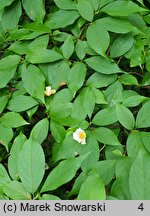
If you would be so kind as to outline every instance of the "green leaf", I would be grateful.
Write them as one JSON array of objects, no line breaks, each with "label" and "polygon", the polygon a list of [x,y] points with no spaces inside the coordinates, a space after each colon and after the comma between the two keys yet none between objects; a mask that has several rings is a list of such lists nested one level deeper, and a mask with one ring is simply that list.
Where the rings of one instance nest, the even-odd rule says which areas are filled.
[{"label": "green leaf", "polygon": [[45,21],[46,26],[51,27],[49,28],[54,29],[63,28],[72,24],[78,19],[80,15],[79,14],[77,11],[70,11],[64,10],[60,10],[52,14],[50,14],[50,15],[46,22]]},{"label": "green leaf", "polygon": [[9,200],[9,198],[3,194],[0,194],[0,200]]},{"label": "green leaf", "polygon": [[110,2],[112,1],[110,0],[100,0],[102,1],[97,0],[100,2],[100,7],[102,7],[106,5]]},{"label": "green leaf", "polygon": [[49,35],[47,34],[45,35],[43,35],[36,38],[29,44],[28,49],[29,50],[34,52],[36,48],[37,49],[40,49],[45,48],[46,49],[48,45],[49,41]]},{"label": "green leaf", "polygon": [[129,74],[124,74],[120,76],[119,79],[120,82],[125,85],[138,85],[138,83],[137,79],[133,76]]},{"label": "green leaf", "polygon": [[[13,130],[12,129],[7,127],[5,126],[0,122],[0,144],[4,145],[8,151],[8,145],[11,140],[12,140],[13,136]],[[8,126],[10,124],[6,125]]]},{"label": "green leaf", "polygon": [[7,39],[8,40],[16,41],[18,39],[22,39],[22,37],[24,37],[25,35],[25,37],[30,34],[30,31],[27,29],[23,28],[19,28],[19,29],[14,30]]},{"label": "green leaf", "polygon": [[5,194],[10,198],[14,200],[31,200],[31,195],[25,188],[21,182],[13,181],[12,181],[8,183],[7,184],[4,189]]},{"label": "green leaf", "polygon": [[71,69],[69,74],[68,87],[74,96],[75,94],[78,90],[79,89],[81,88],[84,82],[86,74],[86,68],[85,64],[81,63],[82,62],[79,62],[75,63]]},{"label": "green leaf", "polygon": [[110,196],[107,195],[106,198],[106,200],[118,200],[116,197]]},{"label": "green leaf", "polygon": [[50,118],[54,120],[54,121],[58,121],[58,122],[62,119],[63,119],[68,116],[69,116],[70,112],[71,114],[72,103],[68,102],[64,103],[60,103],[56,104],[50,108],[49,112],[50,116]]},{"label": "green leaf", "polygon": [[122,125],[124,127],[129,130],[133,130],[135,126],[135,120],[133,115],[130,110],[123,105],[118,104],[116,107],[116,113],[118,120]]},{"label": "green leaf", "polygon": [[54,0],[54,1],[58,8],[59,6],[60,9],[67,10],[75,10],[76,9],[76,5],[75,2],[74,2],[71,0],[62,0],[64,1],[60,0]]},{"label": "green leaf", "polygon": [[87,81],[86,85],[93,87],[98,88],[106,87],[113,83],[117,78],[117,75],[115,74],[108,75],[104,74],[96,73],[96,72],[92,74]]},{"label": "green leaf", "polygon": [[116,160],[104,160],[97,162],[94,168],[95,168],[95,169],[102,179],[106,186],[111,180],[112,180],[115,174],[115,172]]},{"label": "green leaf", "polygon": [[[72,111],[71,116],[75,119],[81,119],[79,120],[86,119],[84,118],[88,115],[90,119],[93,112],[95,105],[95,100],[96,102],[94,94],[91,88],[87,87],[85,88],[83,88],[79,95],[76,98],[74,102],[72,107]],[[90,101],[89,99],[90,97]]]},{"label": "green leaf", "polygon": [[8,200],[10,199],[6,196],[2,194],[0,194],[0,200]]},{"label": "green leaf", "polygon": [[115,107],[108,107],[110,108],[100,110],[94,117],[92,121],[93,123],[94,124],[100,126],[104,126],[112,124],[116,122],[118,121],[116,120],[118,120],[116,115],[116,111]]},{"label": "green leaf", "polygon": [[[77,119],[72,118],[71,113],[70,114],[64,117],[57,120],[57,122],[64,126],[71,127],[73,126],[71,125],[75,125],[75,126],[80,124],[83,120]],[[87,121],[86,123],[88,124]]]},{"label": "green leaf", "polygon": [[145,128],[150,127],[150,101],[148,102],[146,102],[139,111],[137,115],[136,122],[136,127],[139,128]]},{"label": "green leaf", "polygon": [[8,101],[9,97],[8,95],[3,95],[5,96],[1,96],[0,99],[0,113],[2,113],[6,106]]},{"label": "green leaf", "polygon": [[63,159],[68,159],[72,157],[75,157],[77,153],[79,153],[83,151],[83,148],[85,148],[85,145],[82,145],[78,143],[78,142],[73,139],[73,134],[71,133],[72,134],[67,134],[65,138],[62,143],[60,143],[56,145],[54,145],[53,151],[53,155],[52,159],[55,163],[56,162]]},{"label": "green leaf", "polygon": [[132,131],[129,135],[127,139],[126,148],[127,146],[127,152],[128,156],[134,158],[136,157],[139,150],[141,146],[142,144],[143,146],[142,140],[141,142],[140,132],[134,131]]},{"label": "green leaf", "polygon": [[40,63],[45,63],[59,61],[57,60],[63,59],[62,55],[61,55],[55,51],[54,50],[50,50],[43,48],[39,49],[35,49],[34,51],[28,51],[27,54],[27,60],[33,64]]},{"label": "green leaf", "polygon": [[[93,93],[92,89],[87,87],[88,88],[83,89],[86,91],[84,91],[83,106],[83,111],[85,111],[89,117],[90,118],[91,118],[93,111],[95,107],[95,103],[96,101],[94,93]],[[90,97],[90,101],[89,99]]]},{"label": "green leaf", "polygon": [[81,187],[81,186],[86,179],[87,178],[87,174],[85,172],[81,172],[81,173],[75,180],[74,184],[70,193],[69,192],[69,196],[71,196],[79,193],[79,191]]},{"label": "green leaf", "polygon": [[17,55],[10,55],[0,60],[0,88],[2,88],[6,86],[9,81],[13,78],[16,71],[16,69],[20,61],[20,57]]},{"label": "green leaf", "polygon": [[43,0],[35,0],[37,1],[31,0],[24,0],[22,1],[23,7],[25,11],[31,20],[32,19],[33,21],[37,20],[42,23],[43,19],[45,15],[45,11],[44,4]]},{"label": "green leaf", "polygon": [[116,146],[111,145],[107,145],[106,147],[105,145],[105,155],[107,160],[117,160],[121,158],[123,156],[124,150],[122,145],[114,145]]},{"label": "green leaf", "polygon": [[[57,189],[57,188],[71,180],[75,175],[77,171],[80,167],[82,163],[85,158],[85,156],[81,156],[83,157],[75,158],[71,158],[63,161],[58,164],[51,172],[48,176],[41,190],[41,192],[49,191]],[[63,176],[62,174],[63,172]]]},{"label": "green leaf", "polygon": [[27,109],[27,114],[31,122],[32,119],[32,116],[35,114],[38,109],[38,106],[36,106],[32,108],[28,110]]},{"label": "green leaf", "polygon": [[140,65],[143,64],[143,56],[144,44],[142,40],[139,41],[138,39],[137,41],[135,40],[133,45],[132,47],[125,55],[126,58],[130,59],[130,65],[131,67],[135,67]]},{"label": "green leaf", "polygon": [[2,26],[5,31],[12,30],[16,28],[18,24],[20,17],[22,13],[21,2],[19,1],[14,1],[12,4],[4,9],[2,17]]},{"label": "green leaf", "polygon": [[88,0],[88,3],[89,1],[95,11],[99,8],[100,3],[99,0]]},{"label": "green leaf", "polygon": [[149,184],[150,174],[148,171],[150,164],[150,159],[149,155],[146,155],[141,151],[140,150],[135,159],[135,160],[132,165],[130,170],[129,177],[129,185],[131,194],[131,198],[134,200],[149,200],[150,198],[150,188]]},{"label": "green leaf", "polygon": [[45,80],[39,68],[34,65],[30,64],[27,67],[23,66],[22,73],[22,77],[23,85],[26,90],[30,95],[36,99],[38,99],[43,102],[44,102],[44,98],[45,84]]},{"label": "green leaf", "polygon": [[22,39],[24,40],[26,39],[28,40],[33,39],[41,35],[45,36],[47,36],[42,34],[49,33],[51,32],[51,29],[48,27],[44,25],[46,24],[42,24],[36,21],[34,22],[30,22],[26,24],[25,25],[25,26],[28,30],[33,31],[33,32],[28,35],[23,37]]},{"label": "green leaf", "polygon": [[8,112],[4,114],[0,119],[1,125],[2,123],[5,127],[9,127],[16,128],[24,125],[28,125],[29,123],[25,121],[21,115],[17,113],[13,112]]},{"label": "green leaf", "polygon": [[[32,32],[30,33],[30,32],[28,32],[28,34],[25,34],[21,37],[22,40],[28,40],[26,42],[29,42],[29,40],[35,39],[37,37],[43,34],[43,32],[40,32],[38,30],[36,31],[35,29],[34,32]],[[49,28],[44,26],[45,28]],[[48,30],[46,30],[46,33]],[[26,52],[25,53],[26,54]],[[38,28],[38,27],[37,27]],[[30,28],[29,29],[30,29]],[[29,30],[28,30],[29,31]],[[45,31],[44,32],[45,32]]]},{"label": "green leaf", "polygon": [[68,33],[59,31],[60,30],[56,30],[54,31],[53,32],[53,36],[54,40],[60,42],[64,42],[67,38],[69,35]]},{"label": "green leaf", "polygon": [[100,56],[94,56],[96,57],[91,57],[85,60],[85,61],[88,65],[90,67],[96,71],[97,72],[104,74],[112,74],[117,73],[121,71],[115,62],[112,62],[108,59],[106,59]]},{"label": "green leaf", "polygon": [[[52,86],[52,89],[56,89],[61,86],[59,85],[63,82],[66,82],[67,84],[70,71],[70,68],[68,64],[69,63],[67,63],[63,61],[59,61],[61,62],[56,62],[48,64],[44,64],[40,65],[40,68],[46,80],[48,85]],[[54,95],[54,97],[60,93],[58,91],[58,93]],[[64,97],[63,95],[62,97]]]},{"label": "green leaf", "polygon": [[[115,172],[116,179],[113,184],[111,190],[111,196],[113,196],[119,199],[120,200],[131,200],[131,197],[129,187],[129,175],[130,169],[132,162],[132,160],[128,157],[124,157],[117,161]],[[134,177],[135,179],[135,176]]]},{"label": "green leaf", "polygon": [[50,122],[50,128],[52,135],[57,142],[60,143],[64,140],[66,132],[65,133],[65,128],[60,124],[52,120]]},{"label": "green leaf", "polygon": [[68,88],[66,88],[62,89],[62,90],[57,92],[57,94],[55,94],[51,102],[50,107],[51,107],[58,104],[59,103],[64,103],[72,101],[73,98],[71,93],[70,92]]},{"label": "green leaf", "polygon": [[79,0],[77,4],[77,8],[80,15],[86,20],[91,22],[93,19],[94,15],[94,11],[92,5],[86,0]]},{"label": "green leaf", "polygon": [[107,103],[103,94],[99,89],[93,88],[92,87],[92,91],[95,99],[95,103],[98,104],[107,104]]},{"label": "green leaf", "polygon": [[17,54],[22,55],[26,54],[28,50],[28,45],[31,43],[28,41],[17,41],[13,43],[8,49],[16,53]]},{"label": "green leaf", "polygon": [[40,120],[33,128],[31,132],[30,137],[31,138],[36,141],[40,144],[45,140],[48,134],[49,126],[49,122],[47,118],[43,118],[45,119]]},{"label": "green leaf", "polygon": [[147,153],[147,150],[150,151],[149,145],[150,137],[150,133],[148,132],[138,131],[134,131],[128,136],[127,143],[127,150],[128,156],[133,158],[134,160],[137,155],[139,151],[142,151]]},{"label": "green leaf", "polygon": [[81,155],[83,155],[89,152],[89,153],[88,157],[84,160],[81,166],[82,169],[85,173],[92,169],[96,164],[99,159],[99,145],[97,141],[94,137],[90,135],[91,136],[88,136],[87,142],[84,149],[82,150]]},{"label": "green leaf", "polygon": [[[150,70],[150,62],[149,64],[150,60],[150,51],[148,49],[148,52],[146,54],[146,59],[145,57],[146,61],[146,68],[149,72]],[[149,74],[149,73],[148,72],[148,74]]]},{"label": "green leaf", "polygon": [[45,194],[39,199],[42,200],[60,200],[60,198],[51,194]]},{"label": "green leaf", "polygon": [[39,186],[44,175],[45,167],[45,159],[43,150],[41,146],[34,140],[30,138],[30,139],[25,142],[23,147],[19,155],[18,166],[19,175],[22,182],[24,186],[27,190],[33,194],[37,189]]},{"label": "green leaf", "polygon": [[130,34],[120,35],[118,36],[113,43],[110,50],[110,55],[112,58],[116,58],[116,57],[124,55],[127,51],[129,51],[132,46],[134,42],[134,38],[132,34],[128,33]]},{"label": "green leaf", "polygon": [[150,147],[149,142],[150,144],[150,132],[140,132],[140,137],[142,141],[143,144],[150,153]]},{"label": "green leaf", "polygon": [[137,106],[141,103],[147,98],[145,97],[140,95],[136,92],[131,90],[127,90],[123,91],[123,105],[127,107],[133,107]]},{"label": "green leaf", "polygon": [[63,55],[65,59],[69,59],[73,53],[74,51],[74,45],[72,37],[69,35],[63,44],[61,48],[62,49]]},{"label": "green leaf", "polygon": [[86,180],[84,182],[81,187],[78,195],[77,200],[105,200],[106,198],[106,194],[104,184],[102,180],[99,175],[96,172],[88,176]]},{"label": "green leaf", "polygon": [[105,6],[101,9],[101,12],[104,12],[110,15],[111,16],[128,16],[134,13],[147,11],[144,8],[140,7],[136,4],[130,1],[126,2],[121,0],[122,1],[117,1],[111,2]]},{"label": "green leaf", "polygon": [[96,22],[101,26],[103,26],[106,30],[111,32],[124,34],[127,33],[132,32],[136,33],[136,34],[140,32],[140,30],[139,30],[127,20],[123,19],[119,19],[110,17],[103,17],[105,18],[98,19]]},{"label": "green leaf", "polygon": [[14,180],[18,180],[19,178],[18,169],[18,165],[19,155],[22,148],[27,139],[26,138],[24,134],[20,133],[15,139],[11,148],[10,155],[8,159],[8,167],[9,173]]},{"label": "green leaf", "polygon": [[122,102],[123,87],[122,86],[119,81],[116,81],[107,88],[105,92],[104,90],[104,95],[106,99],[106,100],[109,104],[110,108],[111,106],[115,106],[119,103]]},{"label": "green leaf", "polygon": [[[91,24],[88,28],[86,33],[87,41],[90,47],[96,52],[101,55],[105,57],[107,55],[105,54],[108,48],[110,41],[110,39],[109,34],[103,26],[99,25],[99,23],[95,22]],[[94,41],[93,39],[94,37]]]},{"label": "green leaf", "polygon": [[77,42],[75,47],[75,51],[80,60],[83,60],[86,54],[87,42],[85,41],[81,41],[80,38]]},{"label": "green leaf", "polygon": [[82,94],[83,90],[76,98],[73,104],[72,109],[71,117],[75,119],[79,119],[84,120],[86,118],[87,114],[84,109],[84,107],[85,107],[83,102],[84,96],[83,92]]},{"label": "green leaf", "polygon": [[7,108],[12,111],[15,112],[20,112],[25,111],[37,105],[38,103],[37,101],[30,96],[20,95],[12,95],[11,99],[9,101]]},{"label": "green leaf", "polygon": [[0,3],[0,10],[7,6],[8,6],[15,0],[1,0]]},{"label": "green leaf", "polygon": [[120,143],[115,133],[111,130],[107,128],[103,127],[98,127],[100,128],[96,128],[93,133],[95,138],[100,142],[106,145],[111,145],[115,146],[116,145],[120,145]]},{"label": "green leaf", "polygon": [[[143,20],[143,15],[142,17],[140,13],[135,13],[133,14],[132,14],[128,16],[128,20],[139,29],[142,30],[145,28],[146,28],[146,21],[145,23],[146,19],[144,18]],[[145,7],[143,3],[140,4],[143,4],[144,8]],[[137,0],[139,1],[141,0]]]},{"label": "green leaf", "polygon": [[4,192],[3,191],[4,187],[10,180],[10,178],[5,168],[1,163],[0,166],[0,191]]}]

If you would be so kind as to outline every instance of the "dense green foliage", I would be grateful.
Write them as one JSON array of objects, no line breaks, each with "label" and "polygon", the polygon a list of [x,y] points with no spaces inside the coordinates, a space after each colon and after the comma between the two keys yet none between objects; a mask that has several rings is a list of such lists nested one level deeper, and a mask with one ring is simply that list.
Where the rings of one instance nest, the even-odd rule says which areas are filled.
[{"label": "dense green foliage", "polygon": [[150,199],[150,68],[150,17],[149,2],[138,0],[132,1],[124,0],[12,0],[0,0],[0,7],[0,147],[0,199],[76,199],[80,200],[129,199]]}]

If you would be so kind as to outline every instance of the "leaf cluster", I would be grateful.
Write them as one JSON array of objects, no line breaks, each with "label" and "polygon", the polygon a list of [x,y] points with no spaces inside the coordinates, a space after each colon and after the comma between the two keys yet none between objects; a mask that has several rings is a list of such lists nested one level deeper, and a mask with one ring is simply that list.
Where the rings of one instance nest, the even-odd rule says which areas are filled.
[{"label": "leaf cluster", "polygon": [[[149,170],[150,156],[150,16],[149,8],[143,0],[62,0],[51,1],[45,0],[0,0],[0,7],[0,199],[24,200],[39,199],[45,200],[62,199],[95,200],[116,199],[141,200],[150,199],[150,174]],[[82,145],[73,139],[73,134],[79,127],[86,132],[86,144]],[[46,94],[46,87],[52,88],[50,94]]]}]

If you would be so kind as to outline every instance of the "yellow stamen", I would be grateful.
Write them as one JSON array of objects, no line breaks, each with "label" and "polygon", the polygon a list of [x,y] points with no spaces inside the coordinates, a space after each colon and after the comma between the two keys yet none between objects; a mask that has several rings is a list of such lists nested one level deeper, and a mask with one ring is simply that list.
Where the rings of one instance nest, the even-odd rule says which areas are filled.
[{"label": "yellow stamen", "polygon": [[79,137],[80,139],[84,139],[86,136],[86,135],[84,131],[79,133]]}]

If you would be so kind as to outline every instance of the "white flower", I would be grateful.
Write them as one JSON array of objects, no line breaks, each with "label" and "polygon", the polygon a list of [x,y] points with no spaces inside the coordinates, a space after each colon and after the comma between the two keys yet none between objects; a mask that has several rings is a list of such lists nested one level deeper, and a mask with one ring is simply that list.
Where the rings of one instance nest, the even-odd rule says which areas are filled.
[{"label": "white flower", "polygon": [[56,93],[56,90],[52,90],[51,86],[47,86],[45,92],[46,97],[47,96],[51,96],[51,95]]},{"label": "white flower", "polygon": [[86,144],[86,135],[85,131],[80,128],[78,128],[73,134],[73,139],[82,144]]}]

